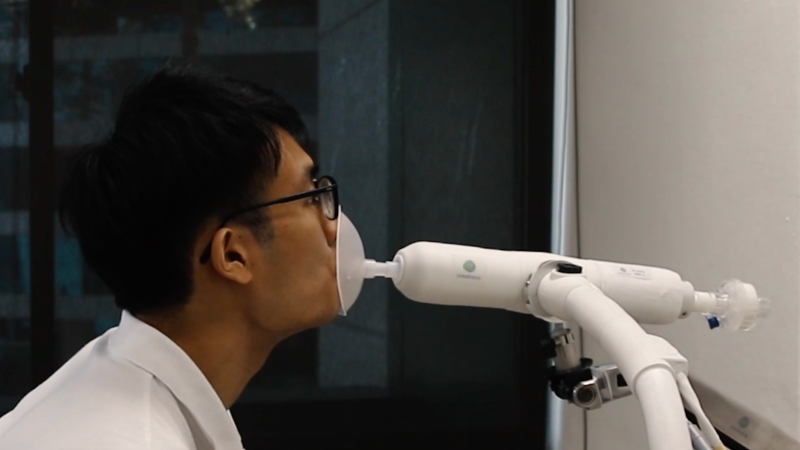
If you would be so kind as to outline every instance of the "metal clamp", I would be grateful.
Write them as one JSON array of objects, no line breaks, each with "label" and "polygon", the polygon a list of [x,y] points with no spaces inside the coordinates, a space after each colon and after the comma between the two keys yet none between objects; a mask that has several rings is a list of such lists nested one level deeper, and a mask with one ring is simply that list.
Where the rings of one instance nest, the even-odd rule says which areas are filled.
[{"label": "metal clamp", "polygon": [[554,365],[550,367],[549,373],[550,387],[557,396],[587,410],[599,409],[603,404],[631,395],[632,391],[616,365],[610,364],[594,366],[592,360],[587,358],[581,358],[577,343],[569,328],[558,328],[551,333],[548,339],[543,342],[543,348],[548,358],[554,360]]},{"label": "metal clamp", "polygon": [[616,365],[608,364],[591,368],[592,379],[580,382],[573,390],[571,402],[580,407],[588,410],[599,409],[603,404],[608,403],[617,399],[629,396],[632,394],[631,388],[627,383]]}]

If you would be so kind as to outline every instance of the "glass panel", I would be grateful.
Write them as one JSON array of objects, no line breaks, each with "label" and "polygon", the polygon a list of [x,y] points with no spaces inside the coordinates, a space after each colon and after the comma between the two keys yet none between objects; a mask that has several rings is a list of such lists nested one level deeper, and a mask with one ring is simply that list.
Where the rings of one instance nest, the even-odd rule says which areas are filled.
[{"label": "glass panel", "polygon": [[[359,228],[368,257],[386,261],[402,245],[425,239],[511,249],[518,245],[515,200],[519,198],[514,123],[513,2],[466,0],[421,1],[357,0],[188,0],[120,2],[56,0],[55,133],[58,170],[77,147],[100,138],[108,130],[123,91],[131,82],[155,71],[165,60],[192,58],[232,75],[254,81],[279,93],[300,110],[310,130],[312,146],[319,148],[322,173],[333,175],[339,183],[343,209]],[[261,406],[331,395],[336,399],[382,397],[399,392],[427,400],[402,417],[424,423],[430,418],[455,424],[514,425],[519,412],[520,317],[509,312],[419,305],[401,298],[387,282],[368,282],[350,313],[328,326],[296,335],[278,346],[238,402],[253,411]],[[58,362],[66,361],[82,345],[118,322],[119,314],[106,287],[82,262],[76,241],[58,232],[56,241]],[[258,433],[267,428],[260,414],[242,415],[241,422],[254,424],[243,433]],[[247,6],[244,12],[231,12],[230,5]]]},{"label": "glass panel", "polygon": [[[516,140],[519,105],[538,108],[533,118],[549,116],[552,78],[515,92],[515,5],[532,4],[521,0],[149,0],[138,1],[54,0],[55,64],[53,75],[56,185],[60,186],[68,160],[81,146],[100,139],[109,131],[124,90],[168,61],[193,60],[277,91],[300,111],[311,133],[310,147],[319,151],[321,172],[336,177],[343,209],[358,227],[369,259],[388,260],[398,248],[421,239],[507,249],[520,248],[520,204],[524,194],[518,168],[524,150]],[[286,438],[294,444],[337,433],[384,433],[424,428],[496,431],[530,429],[521,412],[532,403],[524,392],[544,391],[544,385],[524,375],[531,365],[523,322],[532,318],[498,310],[421,305],[403,298],[386,279],[366,282],[358,303],[330,325],[294,336],[278,346],[232,410],[247,448],[260,448]],[[28,0],[0,0],[0,327],[0,416],[12,407],[31,387],[28,105],[18,90],[17,75],[28,61]],[[84,263],[76,240],[56,227],[53,255],[55,262],[56,363],[60,365],[90,340],[118,324],[120,313],[108,288]],[[544,203],[526,207],[546,221],[548,205]],[[537,140],[535,146],[547,154],[550,143]],[[530,56],[552,61],[550,50]],[[550,171],[548,162],[536,178],[547,179]],[[528,104],[525,95],[544,101]]]},{"label": "glass panel", "polygon": [[27,52],[28,2],[11,2],[0,3],[0,368],[0,416],[10,410],[31,387],[30,323],[29,318],[30,273],[28,235],[28,105],[17,88],[16,77],[28,61]]}]

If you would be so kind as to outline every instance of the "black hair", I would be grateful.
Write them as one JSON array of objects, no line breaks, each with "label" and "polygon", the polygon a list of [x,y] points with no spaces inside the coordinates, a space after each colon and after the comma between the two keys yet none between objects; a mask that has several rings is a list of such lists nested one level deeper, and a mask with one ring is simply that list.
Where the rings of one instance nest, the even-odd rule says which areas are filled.
[{"label": "black hair", "polygon": [[[276,176],[281,160],[281,151],[276,126],[287,130],[304,148],[307,143],[307,130],[298,112],[277,94],[254,84],[191,66],[172,66],[168,64],[152,76],[128,89],[123,97],[113,129],[105,139],[80,151],[65,178],[59,208],[62,227],[76,235],[85,261],[113,292],[117,306],[134,314],[184,304],[193,292],[193,253],[202,228],[233,211],[257,203],[268,185]],[[263,237],[269,235],[267,211],[261,210],[238,218]]]}]

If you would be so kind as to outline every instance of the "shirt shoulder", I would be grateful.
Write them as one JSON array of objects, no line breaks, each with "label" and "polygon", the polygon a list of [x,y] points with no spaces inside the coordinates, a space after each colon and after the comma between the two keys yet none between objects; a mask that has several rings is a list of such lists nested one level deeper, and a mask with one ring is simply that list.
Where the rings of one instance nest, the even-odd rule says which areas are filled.
[{"label": "shirt shoulder", "polygon": [[196,440],[198,433],[194,428],[191,416],[172,394],[170,390],[159,379],[153,378],[150,394],[150,405],[149,426],[151,437],[151,450],[203,450],[203,446],[198,447]]},{"label": "shirt shoulder", "polygon": [[176,400],[167,388],[150,374],[128,361],[115,357],[107,351],[107,341],[100,337],[77,354],[44,383],[32,391],[9,413],[0,419],[0,449],[50,450],[56,448],[66,450],[144,450],[196,450],[189,427]]}]

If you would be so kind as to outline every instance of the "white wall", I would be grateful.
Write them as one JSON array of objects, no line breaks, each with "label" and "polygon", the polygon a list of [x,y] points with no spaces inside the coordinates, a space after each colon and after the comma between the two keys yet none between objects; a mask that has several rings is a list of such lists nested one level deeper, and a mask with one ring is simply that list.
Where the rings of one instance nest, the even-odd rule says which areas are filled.
[{"label": "white wall", "polygon": [[[796,439],[800,439],[800,223],[800,0],[596,0],[576,2],[576,83],[580,256],[663,266],[678,271],[699,290],[715,290],[721,280],[733,276],[752,283],[773,302],[773,315],[748,333],[731,334],[722,330],[709,330],[703,318],[695,317],[674,325],[647,329],[668,339],[690,360],[690,376],[719,390],[723,396],[747,406]],[[637,402],[630,397],[589,413],[589,450],[647,449],[643,420]],[[587,341],[588,354],[599,363],[607,362],[593,341]]]}]

